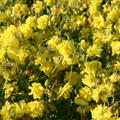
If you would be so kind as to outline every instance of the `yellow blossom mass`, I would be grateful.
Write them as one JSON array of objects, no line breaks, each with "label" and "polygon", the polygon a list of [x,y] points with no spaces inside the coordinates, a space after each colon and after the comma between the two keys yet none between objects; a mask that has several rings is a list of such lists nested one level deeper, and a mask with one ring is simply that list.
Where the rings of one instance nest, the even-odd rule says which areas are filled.
[{"label": "yellow blossom mass", "polygon": [[120,120],[120,0],[0,0],[0,120]]},{"label": "yellow blossom mass", "polygon": [[43,94],[44,94],[44,90],[43,86],[39,83],[33,83],[32,86],[27,87],[32,91],[28,94],[31,95],[33,95],[34,100],[35,99],[39,98],[40,100]]}]

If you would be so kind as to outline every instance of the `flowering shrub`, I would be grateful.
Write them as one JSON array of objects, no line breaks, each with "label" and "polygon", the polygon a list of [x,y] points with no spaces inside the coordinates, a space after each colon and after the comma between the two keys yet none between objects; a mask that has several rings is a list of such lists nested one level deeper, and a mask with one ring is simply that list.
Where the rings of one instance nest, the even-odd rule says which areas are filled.
[{"label": "flowering shrub", "polygon": [[3,120],[120,120],[120,8],[120,0],[1,0],[0,3],[0,119]]}]

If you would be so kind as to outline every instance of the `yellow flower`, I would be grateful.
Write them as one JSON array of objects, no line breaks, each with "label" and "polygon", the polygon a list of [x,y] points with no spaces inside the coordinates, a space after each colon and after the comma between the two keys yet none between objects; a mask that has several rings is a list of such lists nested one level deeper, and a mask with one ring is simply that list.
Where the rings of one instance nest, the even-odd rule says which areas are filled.
[{"label": "yellow flower", "polygon": [[110,5],[107,3],[103,5],[103,11],[105,12],[109,12],[110,10]]},{"label": "yellow flower", "polygon": [[35,60],[35,65],[37,65],[45,63],[45,60],[41,58],[44,58],[40,56],[38,56]]},{"label": "yellow flower", "polygon": [[57,46],[60,42],[60,40],[58,36],[54,36],[49,40],[47,42],[48,48],[53,49],[51,50],[56,50],[57,48]]},{"label": "yellow flower", "polygon": [[117,9],[116,7],[112,9],[107,15],[107,20],[109,20],[116,21],[119,17],[117,16],[120,16],[120,12],[118,8]]},{"label": "yellow flower", "polygon": [[28,103],[27,104],[27,108],[26,112],[33,118],[38,117],[42,117],[43,115],[44,109],[45,111],[45,106],[43,102],[41,101],[32,101]]},{"label": "yellow flower", "polygon": [[29,95],[33,95],[33,98],[36,99],[41,99],[44,93],[44,89],[42,85],[39,83],[34,82],[33,84],[32,82],[32,86],[29,86],[28,89],[31,89],[31,93],[30,91]]},{"label": "yellow flower", "polygon": [[49,76],[53,69],[53,64],[49,62],[45,62],[44,64],[40,64],[42,65],[38,68],[45,73],[45,74]]},{"label": "yellow flower", "polygon": [[82,88],[79,90],[79,96],[85,100],[89,102],[90,101],[92,100],[92,95],[91,97],[92,93],[92,92],[90,88],[86,86]]},{"label": "yellow flower", "polygon": [[44,15],[40,17],[37,19],[37,25],[39,29],[43,30],[47,28],[48,24],[49,16],[48,15]]},{"label": "yellow flower", "polygon": [[44,6],[42,1],[39,1],[37,0],[35,4],[33,4],[33,9],[36,14],[37,14],[43,11],[44,10]]},{"label": "yellow flower", "polygon": [[54,56],[53,59],[55,65],[57,69],[58,70],[62,70],[68,67],[68,65],[65,60],[64,60],[62,56]]},{"label": "yellow flower", "polygon": [[102,66],[101,62],[97,61],[93,61],[91,62],[86,62],[84,63],[85,67],[84,72],[88,74],[93,74],[93,75],[101,73],[102,67]]},{"label": "yellow flower", "polygon": [[36,78],[36,76],[35,75],[31,75],[29,78],[29,80],[30,82],[35,80]]},{"label": "yellow flower", "polygon": [[2,120],[13,120],[15,114],[14,109],[11,104],[7,101],[5,104],[6,105],[3,105],[0,111],[0,113]]},{"label": "yellow flower", "polygon": [[18,103],[13,103],[13,105],[12,105],[14,108],[15,114],[15,118],[19,118],[23,117],[23,116],[26,112],[27,107],[27,103],[23,100]]},{"label": "yellow flower", "polygon": [[3,62],[5,54],[5,49],[0,49],[0,63]]},{"label": "yellow flower", "polygon": [[20,44],[18,39],[12,34],[8,34],[10,35],[6,35],[2,44],[3,46],[4,47],[12,49],[16,49],[19,48],[19,44]]},{"label": "yellow flower", "polygon": [[99,45],[93,44],[93,46],[90,46],[87,50],[87,55],[90,56],[94,56],[101,57],[101,54],[102,50]]},{"label": "yellow flower", "polygon": [[71,24],[74,26],[71,26],[75,29],[80,27],[80,25],[84,25],[85,23],[86,17],[82,15],[79,15],[71,19]]},{"label": "yellow flower", "polygon": [[27,24],[21,24],[23,25],[19,26],[19,28],[18,28],[21,33],[22,33],[26,40],[27,39],[31,37],[33,33],[33,29]]},{"label": "yellow flower", "polygon": [[0,46],[4,48],[9,48],[14,50],[18,48],[19,48],[20,43],[18,38],[16,37],[17,35],[17,28],[13,25],[10,26],[6,29],[4,31],[1,35],[0,40]]},{"label": "yellow flower", "polygon": [[84,51],[89,47],[89,43],[87,42],[83,39],[84,40],[81,40],[79,44],[81,50],[82,49]]},{"label": "yellow flower", "polygon": [[57,99],[59,99],[63,97],[64,99],[68,99],[70,96],[71,91],[72,93],[72,86],[68,83],[67,83],[63,86],[65,87],[60,87],[60,90],[59,88]]},{"label": "yellow flower", "polygon": [[106,102],[108,97],[111,97],[114,90],[113,84],[111,83],[104,83],[106,84],[102,84],[98,87],[94,89],[93,88],[93,92],[92,96],[93,100],[95,100],[97,103],[100,99],[105,102]]},{"label": "yellow flower", "polygon": [[64,56],[63,61],[64,61],[69,65],[77,63],[78,61],[79,56],[77,55],[73,55],[72,57],[68,56]]},{"label": "yellow flower", "polygon": [[15,25],[11,25],[8,27],[7,28],[4,32],[4,35],[8,35],[13,34],[15,37],[17,34],[17,27]]},{"label": "yellow flower", "polygon": [[108,110],[107,106],[103,106],[100,104],[101,105],[97,105],[97,107],[95,109],[91,110],[92,116],[93,119],[96,120],[110,120],[111,116],[112,118],[112,113],[108,111]]},{"label": "yellow flower", "polygon": [[61,54],[64,58],[62,59],[68,63],[66,64],[73,64],[77,62],[78,58],[78,56],[76,55],[74,56],[76,49],[73,43],[71,42],[73,41],[67,40],[63,40],[62,43],[60,43],[57,47],[57,48],[59,52],[59,54]]},{"label": "yellow flower", "polygon": [[8,102],[6,102],[4,106],[2,108],[0,112],[0,113],[2,120],[11,120],[15,119],[13,120],[20,119],[21,117],[21,120],[23,116],[26,115],[31,116],[33,118],[38,117],[42,117],[43,113],[44,109],[45,111],[45,106],[43,102],[44,101],[32,101],[27,103],[23,100],[21,101],[18,102],[20,103],[14,102],[16,103],[11,104]]},{"label": "yellow flower", "polygon": [[18,59],[19,57],[20,64],[24,64],[26,59],[29,54],[30,53],[26,50],[22,48],[19,49],[17,55],[18,53]]},{"label": "yellow flower", "polygon": [[23,14],[25,16],[28,14],[29,10],[29,9],[26,4],[21,4],[17,3],[19,4],[14,4],[16,5],[12,7],[12,16],[17,16],[15,17],[21,18]]},{"label": "yellow flower", "polygon": [[82,82],[85,86],[86,85],[91,88],[92,86],[93,88],[96,84],[98,80],[99,81],[94,75],[90,74],[85,74],[83,79],[82,77]]},{"label": "yellow flower", "polygon": [[99,15],[99,7],[102,1],[103,0],[91,0],[89,6],[89,12],[91,16],[95,16]]},{"label": "yellow flower", "polygon": [[6,84],[4,87],[5,93],[5,98],[11,97],[10,96],[14,89],[14,85],[10,84]]},{"label": "yellow flower", "polygon": [[75,48],[72,42],[68,40],[63,40],[65,41],[61,41],[63,42],[61,43],[57,46],[57,50],[58,49],[60,54],[64,56],[68,56],[72,55],[75,49]]},{"label": "yellow flower", "polygon": [[18,51],[13,50],[9,49],[8,48],[7,53],[8,57],[11,59],[15,60],[15,62],[19,63],[19,58],[17,54]]},{"label": "yellow flower", "polygon": [[109,78],[111,82],[119,82],[120,80],[120,75],[116,73],[113,73]]},{"label": "yellow flower", "polygon": [[36,28],[37,27],[36,22],[37,24],[37,18],[34,16],[29,16],[26,20],[26,24],[30,26],[32,28]]},{"label": "yellow flower", "polygon": [[118,41],[113,41],[111,44],[112,51],[112,55],[118,54],[119,56],[120,52],[120,42]]},{"label": "yellow flower", "polygon": [[105,23],[104,24],[104,19],[102,15],[100,15],[93,18],[93,23],[92,23],[95,28],[102,29],[100,28],[104,27]]},{"label": "yellow flower", "polygon": [[45,2],[47,6],[52,6],[55,2],[55,0],[44,0],[44,2]]}]

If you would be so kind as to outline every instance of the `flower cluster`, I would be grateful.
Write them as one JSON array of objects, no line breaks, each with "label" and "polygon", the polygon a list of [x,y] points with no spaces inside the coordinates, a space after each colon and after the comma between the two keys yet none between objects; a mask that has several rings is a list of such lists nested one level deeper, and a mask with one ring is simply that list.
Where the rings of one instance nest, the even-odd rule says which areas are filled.
[{"label": "flower cluster", "polygon": [[[120,0],[0,0],[0,120],[18,120],[45,119],[68,120],[70,119],[75,120],[79,119],[88,120],[86,119],[95,120],[120,120],[120,8]],[[78,114],[79,118],[75,118]]]}]

